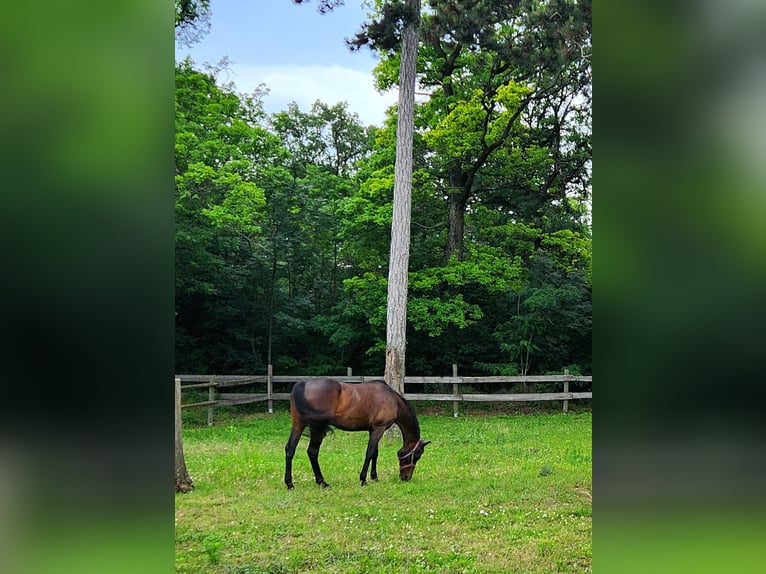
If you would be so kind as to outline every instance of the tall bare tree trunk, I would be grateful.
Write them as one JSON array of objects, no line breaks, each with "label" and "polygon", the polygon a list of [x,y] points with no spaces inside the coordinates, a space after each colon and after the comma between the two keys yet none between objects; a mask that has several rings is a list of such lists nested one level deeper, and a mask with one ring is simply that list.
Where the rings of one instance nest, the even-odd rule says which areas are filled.
[{"label": "tall bare tree trunk", "polygon": [[176,377],[175,382],[175,492],[188,492],[194,489],[194,487],[186,466],[183,450],[182,437],[181,412],[181,390],[180,379]]},{"label": "tall bare tree trunk", "polygon": [[400,67],[394,189],[393,194],[393,212],[388,282],[385,380],[397,392],[404,394],[407,303],[409,252],[410,248],[411,199],[413,162],[414,100],[418,46],[418,33],[420,13],[420,0],[405,0],[413,15],[404,25],[402,36],[402,51]]}]

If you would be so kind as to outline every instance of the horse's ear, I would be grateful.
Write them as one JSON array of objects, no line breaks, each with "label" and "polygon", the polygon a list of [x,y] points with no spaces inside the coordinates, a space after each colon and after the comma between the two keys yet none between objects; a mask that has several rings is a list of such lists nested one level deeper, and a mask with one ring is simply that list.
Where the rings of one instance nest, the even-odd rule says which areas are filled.
[{"label": "horse's ear", "polygon": [[425,441],[421,440],[421,444],[423,448],[432,442],[430,441]]}]

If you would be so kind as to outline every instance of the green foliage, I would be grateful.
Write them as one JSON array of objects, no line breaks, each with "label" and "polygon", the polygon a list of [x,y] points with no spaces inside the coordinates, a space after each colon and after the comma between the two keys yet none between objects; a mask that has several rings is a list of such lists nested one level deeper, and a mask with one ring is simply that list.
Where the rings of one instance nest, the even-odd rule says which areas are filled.
[{"label": "green foliage", "polygon": [[175,8],[175,28],[191,25],[205,16],[209,10],[209,0],[174,0]]},{"label": "green foliage", "polygon": [[349,278],[344,281],[346,291],[352,295],[351,302],[356,301],[360,306],[360,310],[367,311],[376,308],[383,309],[376,314],[367,314],[368,319],[372,325],[380,327],[385,325],[385,304],[386,282],[385,278],[373,273],[366,273],[362,276]]},{"label": "green foliage", "polygon": [[[217,355],[222,366],[229,371],[239,361],[248,370],[261,367],[262,363],[251,351],[245,362],[237,358],[238,350],[252,345],[256,337],[253,326],[241,322],[244,307],[239,299],[243,287],[252,275],[251,261],[262,245],[267,212],[264,185],[269,181],[254,169],[256,163],[265,167],[263,174],[268,174],[268,168],[280,154],[276,146],[278,140],[256,123],[263,116],[258,97],[241,98],[227,86],[219,86],[213,73],[200,72],[187,60],[176,66],[176,314],[177,352],[182,358],[180,365],[189,369],[204,368],[209,356]],[[230,332],[230,338],[220,338],[220,332]]]},{"label": "green foliage", "polygon": [[589,285],[592,280],[592,250],[590,237],[569,229],[564,229],[549,234],[542,238],[541,245],[557,264],[567,272],[573,272],[579,269],[585,271]]},{"label": "green foliage", "polygon": [[529,280],[526,286],[515,294],[509,305],[514,311],[506,322],[499,324],[494,334],[502,349],[508,353],[510,361],[519,365],[519,374],[527,374],[531,363],[535,361],[542,372],[570,363],[582,344],[590,345],[585,339],[591,333],[591,297],[590,288],[582,271],[568,272],[556,269],[554,261],[542,253],[533,259],[530,269]]},{"label": "green foliage", "polygon": [[441,335],[447,325],[453,325],[459,328],[463,328],[472,323],[482,318],[482,312],[478,305],[467,304],[460,293],[453,297],[448,299],[423,297],[413,297],[408,304],[408,318],[414,329],[426,331],[432,337]]},{"label": "green foliage", "polygon": [[176,41],[185,45],[191,45],[199,41],[210,30],[210,0],[174,0],[175,8],[175,20],[174,22]]},{"label": "green foliage", "polygon": [[387,0],[383,2],[378,2],[376,7],[378,12],[370,21],[363,24],[361,30],[357,32],[353,39],[347,40],[348,46],[354,50],[367,46],[379,51],[392,51],[400,48],[401,43],[402,29],[409,23],[415,23],[419,21],[420,15],[417,10],[420,4],[419,0],[415,3],[411,0]]},{"label": "green foliage", "polygon": [[425,133],[423,137],[426,144],[441,157],[460,160],[462,166],[468,170],[486,150],[507,140],[513,129],[520,130],[518,122],[520,107],[524,105],[523,98],[529,95],[531,90],[510,82],[498,87],[494,93],[486,94],[482,88],[476,88],[462,100],[457,101],[448,106],[449,111],[435,126]]},{"label": "green foliage", "polygon": [[[449,374],[455,362],[463,374],[510,374],[558,372],[567,365],[573,372],[591,372],[592,238],[590,228],[590,3],[441,0],[430,2],[422,17],[418,66],[419,84],[432,93],[416,109],[409,279],[407,367],[410,374]],[[350,366],[357,373],[382,373],[386,325],[386,299],[396,136],[395,108],[381,127],[363,126],[344,104],[316,102],[306,111],[294,104],[268,118],[260,107],[265,86],[250,95],[236,94],[232,86],[218,81],[218,69],[199,71],[188,61],[176,65],[176,368],[178,372],[263,373],[269,361],[278,373],[339,374]],[[375,45],[381,58],[375,74],[379,86],[396,86],[399,64],[395,35],[402,18],[392,12],[393,48],[382,40]],[[388,2],[374,2],[374,20],[384,22]],[[336,2],[319,3],[329,10]]]},{"label": "green foliage", "polygon": [[357,114],[349,112],[347,103],[343,102],[330,106],[320,101],[316,101],[309,112],[303,113],[294,102],[288,105],[288,110],[274,114],[270,121],[271,126],[284,143],[290,152],[291,166],[297,176],[305,175],[305,170],[308,165],[323,166],[337,175],[349,175],[354,169],[354,161],[365,155],[369,148],[370,136],[359,122]]}]

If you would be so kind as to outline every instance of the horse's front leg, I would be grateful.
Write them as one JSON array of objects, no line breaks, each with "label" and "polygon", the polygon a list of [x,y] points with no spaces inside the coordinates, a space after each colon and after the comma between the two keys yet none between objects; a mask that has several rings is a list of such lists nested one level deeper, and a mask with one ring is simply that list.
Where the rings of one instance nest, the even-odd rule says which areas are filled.
[{"label": "horse's front leg", "polygon": [[377,427],[370,431],[368,444],[366,452],[365,461],[360,476],[360,482],[362,486],[366,485],[367,472],[371,465],[371,471],[370,476],[373,481],[377,481],[377,468],[378,448],[379,442],[386,428],[379,428]]},{"label": "horse's front leg", "polygon": [[372,460],[371,459],[370,476],[371,480],[378,482],[377,470],[378,448],[376,448],[374,452]]},{"label": "horse's front leg", "polygon": [[307,452],[315,477],[316,483],[324,489],[330,486],[326,483],[323,477],[319,464],[318,458],[319,452],[324,436],[323,432],[311,429],[310,442]]}]

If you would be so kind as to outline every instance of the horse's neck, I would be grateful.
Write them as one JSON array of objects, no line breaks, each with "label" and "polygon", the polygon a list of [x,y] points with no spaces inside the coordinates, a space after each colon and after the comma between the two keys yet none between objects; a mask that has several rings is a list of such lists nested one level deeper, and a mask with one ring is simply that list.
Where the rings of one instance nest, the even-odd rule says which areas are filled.
[{"label": "horse's neck", "polygon": [[401,398],[396,422],[402,432],[403,442],[404,446],[414,443],[420,440],[419,427],[414,415]]}]

